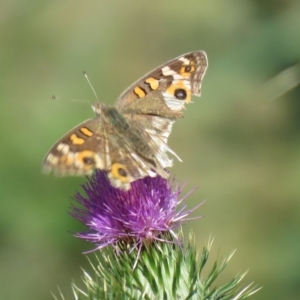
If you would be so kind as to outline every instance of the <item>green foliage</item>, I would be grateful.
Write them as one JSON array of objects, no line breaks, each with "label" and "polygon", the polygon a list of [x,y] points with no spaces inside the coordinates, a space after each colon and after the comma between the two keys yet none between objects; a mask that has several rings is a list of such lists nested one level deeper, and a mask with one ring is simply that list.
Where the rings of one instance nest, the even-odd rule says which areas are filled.
[{"label": "green foliage", "polygon": [[257,291],[251,284],[245,287],[240,287],[238,283],[242,280],[246,273],[238,275],[228,282],[218,287],[216,281],[227,265],[233,254],[221,262],[215,262],[210,270],[205,272],[210,252],[211,242],[203,250],[199,261],[197,261],[197,254],[194,247],[190,242],[187,247],[182,248],[176,244],[159,242],[153,244],[149,247],[143,249],[138,257],[138,250],[122,253],[114,251],[113,254],[106,249],[101,251],[101,259],[96,255],[96,263],[91,263],[93,269],[95,274],[93,278],[88,272],[84,270],[83,280],[85,287],[85,291],[79,288],[74,283],[73,290],[76,299],[103,299],[107,300],[112,299],[195,299],[208,300],[245,299]]}]

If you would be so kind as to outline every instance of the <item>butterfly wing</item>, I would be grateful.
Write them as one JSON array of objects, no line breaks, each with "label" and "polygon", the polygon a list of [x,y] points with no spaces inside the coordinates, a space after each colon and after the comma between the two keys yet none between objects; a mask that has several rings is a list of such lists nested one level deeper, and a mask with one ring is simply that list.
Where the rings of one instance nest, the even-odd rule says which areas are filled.
[{"label": "butterfly wing", "polygon": [[[156,165],[155,161],[143,154],[142,148],[144,149],[143,145],[149,150],[145,153],[152,153],[150,148],[144,142],[142,138],[136,130],[138,128],[130,128],[127,134],[122,134],[122,128],[114,126],[114,122],[110,122],[106,119],[102,115],[84,122],[74,128],[53,145],[47,154],[43,162],[43,171],[48,174],[52,171],[58,176],[75,175],[83,176],[91,174],[95,168],[106,171],[108,178],[113,186],[121,189],[128,190],[132,181],[147,176],[155,176],[158,172],[162,177],[167,177],[167,172],[158,168],[155,173],[154,171]],[[134,147],[139,148],[132,144],[138,140],[141,147],[141,154],[139,155],[134,151]]]},{"label": "butterfly wing", "polygon": [[201,84],[208,65],[207,57],[204,51],[194,51],[186,54],[169,61],[155,69],[143,77],[126,90],[118,99],[116,105],[117,107],[134,127],[142,127],[140,133],[143,138],[152,148],[157,162],[158,162],[156,170],[172,166],[172,161],[165,152],[169,152],[176,156],[176,154],[168,147],[167,142],[169,136],[171,132],[172,126],[177,118],[183,117],[184,104],[191,102],[191,95],[200,95],[201,91]]},{"label": "butterfly wing", "polygon": [[52,171],[57,175],[61,176],[68,175],[87,175],[92,173],[93,168],[106,169],[110,164],[110,160],[107,151],[107,143],[105,137],[101,134],[99,134],[98,125],[98,118],[94,118],[86,121],[74,128],[62,137],[59,141],[54,144],[46,155],[43,161],[43,171],[48,174]]},{"label": "butterfly wing", "polygon": [[201,84],[208,65],[207,57],[204,51],[194,51],[178,57],[156,68],[140,79],[127,89],[124,93],[120,95],[115,106],[123,113],[133,114],[143,114],[159,116],[166,118],[178,118],[183,116],[183,111],[185,103],[191,102],[191,95],[200,95],[201,91]]}]

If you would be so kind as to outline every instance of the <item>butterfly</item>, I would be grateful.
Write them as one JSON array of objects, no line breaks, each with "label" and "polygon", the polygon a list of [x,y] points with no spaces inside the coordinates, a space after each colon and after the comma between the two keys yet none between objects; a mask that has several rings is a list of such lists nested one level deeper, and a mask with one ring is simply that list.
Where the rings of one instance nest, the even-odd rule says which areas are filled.
[{"label": "butterfly", "polygon": [[91,119],[85,121],[71,130],[55,143],[47,154],[43,162],[43,172],[48,173],[53,172],[58,175],[91,175],[94,169],[99,169],[105,171],[112,186],[124,190],[129,190],[131,182],[143,177],[159,175],[167,179],[170,173],[165,169],[173,165],[173,161],[168,157],[167,151],[180,159],[167,145],[167,141],[174,123],[178,118],[182,118],[185,104],[191,102],[192,95],[200,96],[201,84],[208,65],[207,57],[205,51],[194,51],[175,58],[156,68],[137,81],[123,92],[117,100],[115,106],[109,106],[99,102],[94,103],[92,107],[96,116]]}]

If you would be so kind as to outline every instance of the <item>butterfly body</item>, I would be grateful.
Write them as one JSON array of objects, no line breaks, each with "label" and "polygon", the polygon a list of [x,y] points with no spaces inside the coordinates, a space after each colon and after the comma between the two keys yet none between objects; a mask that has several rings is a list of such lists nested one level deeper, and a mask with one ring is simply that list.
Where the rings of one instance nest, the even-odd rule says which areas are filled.
[{"label": "butterfly body", "polygon": [[88,120],[77,126],[60,139],[50,150],[44,159],[43,166],[44,171],[48,173],[52,171],[59,175],[84,175],[91,174],[94,168],[104,170],[113,186],[125,190],[130,189],[130,182],[146,176],[154,176],[158,174],[164,178],[168,177],[167,167],[172,167],[172,160],[168,157],[167,152],[177,155],[168,147],[167,142],[172,126],[176,119],[183,117],[184,104],[191,101],[191,95],[200,95],[200,86],[207,67],[207,61],[206,54],[202,51],[196,51],[184,55],[172,60],[150,72],[130,87],[119,97],[115,106],[109,106],[98,102],[91,106],[95,112],[96,117]]}]

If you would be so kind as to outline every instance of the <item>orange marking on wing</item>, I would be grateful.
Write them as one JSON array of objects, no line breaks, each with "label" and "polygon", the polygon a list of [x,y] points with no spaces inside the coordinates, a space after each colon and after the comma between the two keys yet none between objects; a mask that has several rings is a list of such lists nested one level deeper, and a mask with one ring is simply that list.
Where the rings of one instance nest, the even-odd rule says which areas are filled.
[{"label": "orange marking on wing", "polygon": [[78,160],[82,162],[84,170],[87,171],[88,171],[94,166],[95,162],[95,152],[87,150],[86,150],[79,152],[76,158]]},{"label": "orange marking on wing", "polygon": [[126,167],[122,164],[118,163],[114,163],[111,168],[111,173],[113,177],[118,179],[123,183],[131,182],[130,181],[128,176],[128,172]]},{"label": "orange marking on wing", "polygon": [[88,129],[89,128],[83,127],[79,129],[81,130],[80,131],[85,135],[89,137],[93,135],[93,132]]},{"label": "orange marking on wing", "polygon": [[72,134],[70,137],[71,142],[75,145],[81,145],[85,143],[85,140],[83,138],[79,138],[76,134]]},{"label": "orange marking on wing", "polygon": [[165,91],[168,93],[175,96],[175,93],[176,89],[181,89],[185,90],[187,95],[185,99],[184,100],[185,102],[189,102],[191,101],[191,97],[192,95],[191,90],[187,89],[187,88],[182,80],[180,80],[175,84],[171,84],[169,88]]},{"label": "orange marking on wing", "polygon": [[136,87],[135,89],[134,87],[134,93],[140,98],[142,98],[146,96],[146,94],[140,87]]},{"label": "orange marking on wing", "polygon": [[[186,65],[182,66],[179,72],[182,77],[187,78],[191,77],[192,73],[195,71],[195,67],[192,65]],[[186,67],[190,67],[190,70],[188,71],[186,71]]]},{"label": "orange marking on wing", "polygon": [[156,79],[152,77],[148,78],[144,81],[149,84],[152,90],[156,90],[159,86],[159,81]]},{"label": "orange marking on wing", "polygon": [[69,166],[73,164],[74,160],[74,158],[70,156],[66,155],[64,155],[60,157],[59,162],[61,164]]}]

